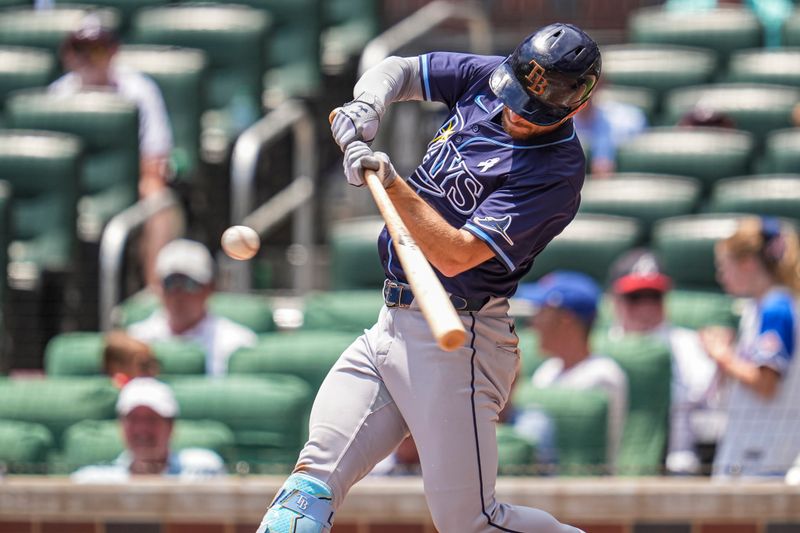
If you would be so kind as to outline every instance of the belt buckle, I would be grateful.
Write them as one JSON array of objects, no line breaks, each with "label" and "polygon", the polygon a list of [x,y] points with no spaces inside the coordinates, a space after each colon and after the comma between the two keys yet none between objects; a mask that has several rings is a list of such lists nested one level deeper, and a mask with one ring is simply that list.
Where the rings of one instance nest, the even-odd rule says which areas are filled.
[{"label": "belt buckle", "polygon": [[466,310],[468,305],[468,301],[464,298],[454,295],[450,295],[450,300],[456,310]]},{"label": "belt buckle", "polygon": [[401,307],[402,299],[402,293],[403,287],[387,279],[384,283],[384,299],[385,305],[389,308]]}]

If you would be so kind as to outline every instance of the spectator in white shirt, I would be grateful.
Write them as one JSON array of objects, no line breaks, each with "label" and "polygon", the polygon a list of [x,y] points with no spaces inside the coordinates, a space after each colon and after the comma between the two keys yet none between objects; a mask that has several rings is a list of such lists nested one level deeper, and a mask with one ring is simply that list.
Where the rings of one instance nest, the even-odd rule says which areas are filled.
[{"label": "spectator in white shirt", "polygon": [[222,458],[211,450],[200,448],[187,448],[176,452],[171,450],[170,443],[175,420],[179,413],[179,407],[169,386],[153,378],[134,378],[121,390],[116,407],[125,444],[125,451],[110,465],[86,466],[71,475],[73,481],[81,483],[122,483],[137,475],[158,475],[178,478],[184,480],[195,480],[221,476],[226,473]]},{"label": "spectator in white shirt", "polygon": [[213,314],[208,308],[208,301],[214,291],[214,262],[208,250],[202,243],[185,239],[178,239],[169,243],[159,252],[156,262],[156,274],[159,281],[159,293],[163,306],[143,321],[132,324],[128,329],[130,335],[146,343],[177,337],[197,342],[206,352],[206,374],[212,376],[226,375],[228,359],[233,352],[242,347],[255,345],[257,338],[253,331],[228,319]]},{"label": "spectator in white shirt", "polygon": [[542,278],[538,283],[520,285],[515,297],[531,302],[534,306],[533,327],[537,332],[541,351],[547,358],[536,370],[531,379],[534,386],[541,388],[556,387],[580,390],[600,390],[607,393],[609,403],[608,422],[607,462],[609,469],[613,472],[621,442],[627,411],[628,384],[626,375],[620,366],[611,358],[592,354],[589,343],[589,334],[595,319],[601,290],[591,278],[578,272],[556,271]]}]

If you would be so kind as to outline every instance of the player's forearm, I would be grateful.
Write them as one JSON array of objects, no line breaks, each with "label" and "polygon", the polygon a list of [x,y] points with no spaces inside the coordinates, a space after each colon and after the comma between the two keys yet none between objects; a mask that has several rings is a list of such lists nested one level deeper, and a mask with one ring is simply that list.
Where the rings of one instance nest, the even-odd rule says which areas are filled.
[{"label": "player's forearm", "polygon": [[423,95],[419,72],[419,62],[417,57],[404,58],[392,56],[366,71],[355,85],[352,96],[357,99],[365,93],[375,96],[380,107],[380,114],[393,102],[415,100],[423,100]]},{"label": "player's forearm", "polygon": [[779,380],[779,374],[770,368],[757,366],[736,356],[719,362],[720,368],[729,376],[739,381],[765,399],[770,399],[776,394]]},{"label": "player's forearm", "polygon": [[486,244],[470,233],[452,226],[421,198],[402,179],[397,179],[387,191],[403,221],[429,262],[440,272],[446,276],[453,277],[493,257],[493,253]]}]

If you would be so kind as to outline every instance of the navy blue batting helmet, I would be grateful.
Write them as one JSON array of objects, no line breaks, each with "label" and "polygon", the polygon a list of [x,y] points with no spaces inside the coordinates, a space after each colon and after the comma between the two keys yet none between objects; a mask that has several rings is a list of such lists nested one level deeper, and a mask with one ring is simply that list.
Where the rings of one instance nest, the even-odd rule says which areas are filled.
[{"label": "navy blue batting helmet", "polygon": [[556,23],[542,28],[527,37],[501,65],[495,69],[490,78],[490,88],[506,106],[526,120],[534,124],[544,126],[556,124],[589,99],[599,79],[601,68],[601,59],[598,46],[584,31],[570,24]]}]

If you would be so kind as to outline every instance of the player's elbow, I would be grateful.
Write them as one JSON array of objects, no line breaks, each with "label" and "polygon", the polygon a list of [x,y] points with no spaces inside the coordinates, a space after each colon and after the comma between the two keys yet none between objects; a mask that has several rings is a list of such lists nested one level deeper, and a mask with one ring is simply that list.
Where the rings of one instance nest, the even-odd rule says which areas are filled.
[{"label": "player's elbow", "polygon": [[461,263],[457,261],[447,260],[436,266],[440,273],[446,277],[451,278],[456,276],[464,272],[470,268],[468,265]]}]

